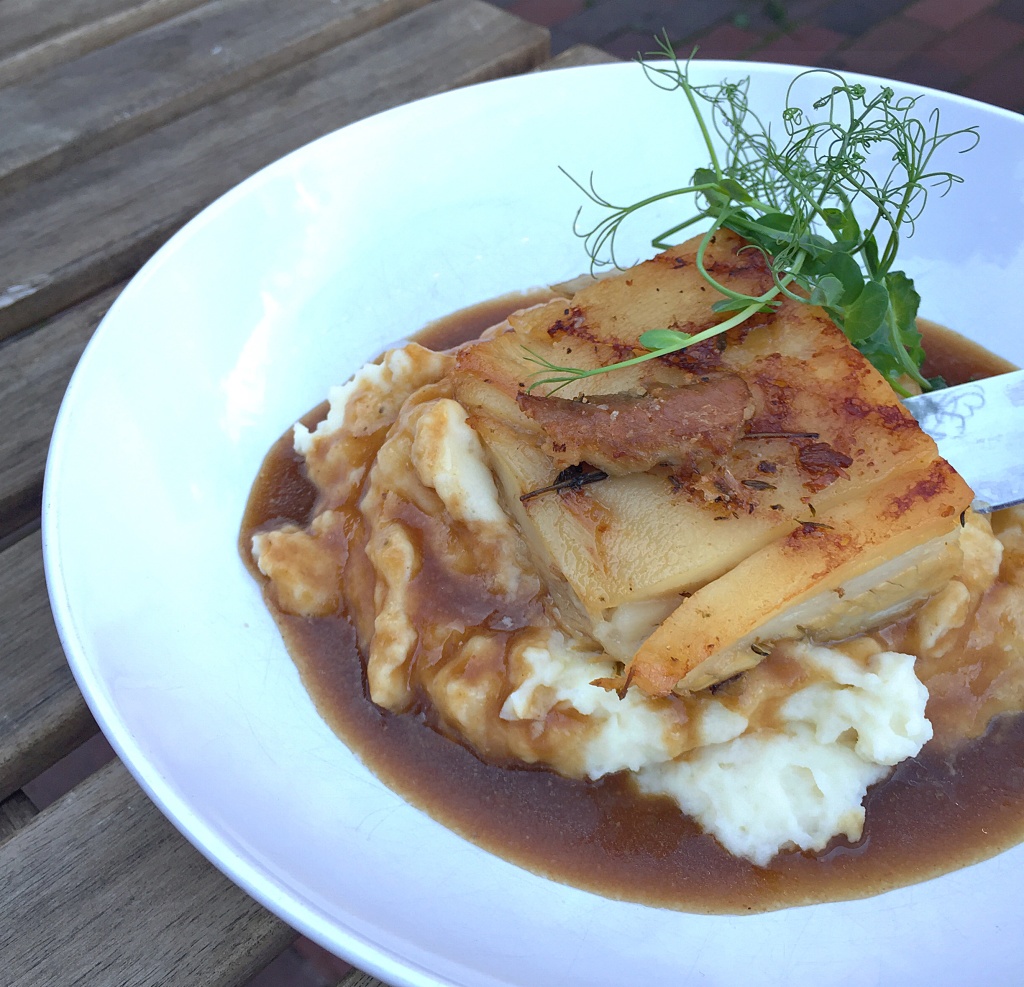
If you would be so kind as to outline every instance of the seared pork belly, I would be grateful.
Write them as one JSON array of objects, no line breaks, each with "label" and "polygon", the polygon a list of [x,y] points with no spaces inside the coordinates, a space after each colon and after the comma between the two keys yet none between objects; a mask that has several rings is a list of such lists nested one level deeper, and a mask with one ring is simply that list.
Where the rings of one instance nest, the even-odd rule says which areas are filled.
[{"label": "seared pork belly", "polygon": [[[658,360],[573,382],[551,397],[534,387],[537,359],[590,370],[642,353],[639,336],[656,327],[696,333],[722,320],[711,308],[717,297],[695,268],[696,241],[690,241],[628,271],[583,287],[572,299],[555,301],[513,314],[504,329],[458,351],[452,390],[482,440],[508,511],[521,529],[564,621],[627,666],[621,684],[655,695],[703,689],[753,666],[781,639],[835,640],[886,623],[934,593],[959,565],[958,531],[972,492],[943,459],[886,383],[823,312],[789,300],[747,325]],[[717,280],[749,293],[764,292],[772,280],[763,258],[731,233],[721,233],[705,255]],[[566,467],[585,463],[610,475],[597,483],[553,485]]]},{"label": "seared pork belly", "polygon": [[555,463],[578,464],[585,462],[613,476],[645,471],[659,465],[685,466],[693,469],[710,454],[721,456],[740,438],[745,421],[753,414],[754,406],[748,385],[736,374],[718,374],[677,386],[654,385],[642,394],[595,395],[575,400],[524,393],[517,395],[517,404],[530,418],[539,423],[545,437],[545,450]]}]

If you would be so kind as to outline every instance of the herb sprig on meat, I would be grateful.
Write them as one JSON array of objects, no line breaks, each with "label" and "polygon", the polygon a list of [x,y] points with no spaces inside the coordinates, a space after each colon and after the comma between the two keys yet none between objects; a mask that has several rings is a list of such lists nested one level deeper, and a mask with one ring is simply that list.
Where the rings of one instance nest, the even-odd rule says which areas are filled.
[{"label": "herb sprig on meat", "polygon": [[[696,257],[703,278],[723,296],[712,308],[733,315],[701,332],[690,335],[671,328],[654,328],[639,337],[647,352],[611,366],[588,370],[558,366],[532,353],[529,358],[542,367],[531,386],[554,385],[554,390],[576,380],[671,353],[724,332],[787,297],[822,307],[900,395],[943,385],[921,374],[924,354],[915,321],[920,299],[909,276],[894,267],[901,238],[911,232],[930,194],[944,194],[963,179],[931,164],[934,154],[953,139],[959,139],[961,153],[975,147],[979,137],[975,126],[943,133],[937,108],[922,119],[914,115],[919,97],[899,97],[887,86],[872,96],[861,83],[852,84],[832,70],[814,69],[801,73],[789,87],[780,127],[767,127],[748,104],[749,79],[699,86],[688,81],[689,63],[679,63],[665,35],[652,55],[670,59],[668,64],[641,60],[645,73],[660,89],[683,92],[699,128],[711,162],[695,171],[689,185],[654,194],[627,206],[616,206],[597,193],[592,176],[588,186],[572,179],[607,215],[591,228],[580,232],[594,268],[617,264],[616,239],[623,222],[641,210],[674,197],[691,197],[693,213],[652,239],[652,246],[663,251],[680,232],[701,222],[708,225]],[[708,243],[721,228],[733,230],[768,258],[774,284],[760,296],[744,295],[717,281],[703,262]],[[832,84],[807,112],[796,103],[796,85],[807,76],[821,76]],[[857,214],[874,213],[865,224]]]}]

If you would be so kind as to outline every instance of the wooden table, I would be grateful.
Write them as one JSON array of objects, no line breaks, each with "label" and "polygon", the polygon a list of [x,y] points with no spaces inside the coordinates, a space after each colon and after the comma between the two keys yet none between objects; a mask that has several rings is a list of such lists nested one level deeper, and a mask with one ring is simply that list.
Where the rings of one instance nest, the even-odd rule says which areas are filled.
[{"label": "wooden table", "polygon": [[[577,49],[550,63],[548,32],[477,0],[69,0],[65,4],[4,0],[0,6],[0,897],[0,983],[15,985],[242,985],[290,945],[296,933],[223,877],[167,822],[116,760],[89,776],[40,813],[22,788],[93,735],[97,729],[65,663],[50,613],[41,560],[40,503],[48,440],[65,386],[87,340],[126,281],[169,236],[217,196],[280,155],[357,119],[431,93],[540,67],[608,60],[594,49]],[[379,983],[354,970],[346,985]]]}]

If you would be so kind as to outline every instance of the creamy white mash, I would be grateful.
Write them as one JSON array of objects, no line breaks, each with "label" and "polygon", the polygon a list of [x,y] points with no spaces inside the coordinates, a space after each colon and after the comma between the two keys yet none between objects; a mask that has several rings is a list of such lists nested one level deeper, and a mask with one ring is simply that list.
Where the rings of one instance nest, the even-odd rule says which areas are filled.
[{"label": "creamy white mash", "polygon": [[[367,657],[372,700],[400,712],[427,694],[446,729],[467,740],[485,756],[548,764],[566,775],[595,779],[616,771],[631,771],[641,791],[669,795],[732,853],[764,866],[781,849],[821,850],[837,834],[856,842],[862,833],[864,793],[902,759],[915,755],[933,733],[924,711],[929,693],[915,674],[915,656],[889,651],[877,640],[839,648],[792,641],[738,682],[690,696],[652,698],[635,689],[618,692],[608,684],[622,667],[593,639],[573,628],[546,596],[528,550],[503,506],[480,438],[444,383],[451,359],[414,345],[390,353],[331,394],[331,413],[314,432],[296,428],[295,445],[322,491],[323,512],[309,530],[294,529],[255,537],[257,562],[292,612],[302,612],[304,599],[318,600],[316,588],[303,588],[332,546],[321,534],[347,518],[366,554],[361,572],[373,576],[373,588],[347,599]],[[970,607],[972,592],[957,581],[921,613],[921,639],[934,645]],[[466,617],[455,602],[424,596],[422,572],[441,565],[457,579],[456,593],[474,585],[477,605],[493,605],[493,613]],[[970,526],[971,560],[997,554],[999,544],[983,522]]]}]

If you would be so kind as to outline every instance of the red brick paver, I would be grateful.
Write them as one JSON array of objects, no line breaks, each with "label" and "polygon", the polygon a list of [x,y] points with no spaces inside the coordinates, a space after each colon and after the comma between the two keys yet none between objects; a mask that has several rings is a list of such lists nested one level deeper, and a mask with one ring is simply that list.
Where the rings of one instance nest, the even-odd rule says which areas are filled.
[{"label": "red brick paver", "polygon": [[911,5],[904,11],[907,17],[921,21],[943,31],[949,31],[970,20],[980,13],[995,6],[991,0],[919,0]]},{"label": "red brick paver", "polygon": [[741,58],[761,41],[761,34],[741,28],[731,23],[726,23],[715,28],[698,42],[698,57],[706,58],[729,59]]},{"label": "red brick paver", "polygon": [[507,7],[508,12],[540,26],[551,27],[561,23],[569,18],[582,12],[585,8],[584,0],[517,0]]},{"label": "red brick paver", "polygon": [[828,28],[809,24],[804,24],[770,42],[755,52],[757,60],[804,65],[824,65],[828,56],[834,53],[848,40],[846,36]]},{"label": "red brick paver", "polygon": [[896,16],[883,22],[855,40],[840,53],[837,60],[840,67],[876,75],[883,75],[909,56],[927,47],[941,35],[936,29],[924,23],[901,16]]},{"label": "red brick paver", "polygon": [[[963,24],[955,33],[947,35],[931,49],[932,56],[954,68],[964,75],[975,75],[1001,59],[1024,41],[1024,25],[1018,24],[993,14],[983,14]],[[1018,88],[1024,83],[1024,76],[1017,80]]]},{"label": "red brick paver", "polygon": [[675,50],[684,57],[697,45],[700,57],[755,60],[863,71],[975,97],[1018,111],[1024,108],[1024,0],[490,0],[513,13],[551,29],[554,53],[580,42],[594,44],[619,57],[632,59],[638,51],[650,51],[659,26],[667,27]]},{"label": "red brick paver", "polygon": [[[603,46],[605,50],[619,58],[626,60],[634,59],[640,54],[646,54],[655,48],[654,38],[648,34],[633,31],[629,31],[614,38]],[[684,57],[689,54],[689,49],[679,53]]]},{"label": "red brick paver", "polygon": [[960,91],[960,85],[963,75],[946,61],[927,52],[923,52],[911,56],[892,68],[889,73],[895,79],[909,83],[950,92]]},{"label": "red brick paver", "polygon": [[1024,94],[1021,83],[1024,78],[1024,51],[1019,48],[1005,58],[987,68],[967,84],[963,89],[964,95],[1013,110],[1024,113]]}]

